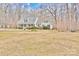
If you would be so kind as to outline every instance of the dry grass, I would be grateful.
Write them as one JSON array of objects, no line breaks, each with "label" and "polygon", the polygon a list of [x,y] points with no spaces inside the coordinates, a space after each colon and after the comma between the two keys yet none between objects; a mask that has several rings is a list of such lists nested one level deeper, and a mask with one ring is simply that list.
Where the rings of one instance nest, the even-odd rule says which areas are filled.
[{"label": "dry grass", "polygon": [[34,32],[30,31],[6,31],[0,32],[0,55],[79,55],[79,32],[73,32],[75,33],[67,32],[55,32],[51,30],[38,30]]}]

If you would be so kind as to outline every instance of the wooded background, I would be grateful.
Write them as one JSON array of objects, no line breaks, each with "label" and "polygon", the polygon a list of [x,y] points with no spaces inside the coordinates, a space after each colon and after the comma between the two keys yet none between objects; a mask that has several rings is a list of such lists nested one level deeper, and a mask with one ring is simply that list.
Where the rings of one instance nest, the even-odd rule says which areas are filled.
[{"label": "wooded background", "polygon": [[30,9],[29,7],[27,4],[28,7],[24,7],[26,6],[25,2],[24,4],[18,3],[14,4],[16,3],[0,3],[0,25],[5,25],[0,27],[6,28],[9,24],[10,26],[11,27],[16,28],[17,26],[17,21],[21,19],[20,18],[27,16],[28,17],[32,16],[37,17],[38,17],[40,21],[43,20],[48,19],[52,19],[50,20],[53,24],[54,26],[54,30],[55,29],[59,31],[78,31],[79,29],[79,16],[78,18],[79,14],[79,4],[77,3],[40,3],[40,5],[38,9]]}]

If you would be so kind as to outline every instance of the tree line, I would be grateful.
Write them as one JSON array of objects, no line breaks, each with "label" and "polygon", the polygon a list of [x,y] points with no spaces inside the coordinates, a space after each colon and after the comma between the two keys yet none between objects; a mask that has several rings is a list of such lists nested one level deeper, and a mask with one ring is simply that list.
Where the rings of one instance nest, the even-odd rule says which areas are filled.
[{"label": "tree line", "polygon": [[[11,25],[11,27],[15,27],[16,29],[17,21],[21,19],[20,18],[31,16],[37,17],[40,19],[38,20],[50,19],[50,21],[51,21],[53,25],[53,29],[55,29],[59,31],[78,31],[79,29],[79,16],[78,18],[79,14],[79,4],[77,3],[39,3],[41,4],[39,8],[40,9],[31,10],[27,8],[25,8],[25,4],[21,4],[17,3],[18,4],[14,4],[10,3],[12,4],[8,3],[1,3],[0,6],[0,25],[5,25],[9,26],[7,25]],[[5,27],[7,27],[5,26],[3,26]]]}]

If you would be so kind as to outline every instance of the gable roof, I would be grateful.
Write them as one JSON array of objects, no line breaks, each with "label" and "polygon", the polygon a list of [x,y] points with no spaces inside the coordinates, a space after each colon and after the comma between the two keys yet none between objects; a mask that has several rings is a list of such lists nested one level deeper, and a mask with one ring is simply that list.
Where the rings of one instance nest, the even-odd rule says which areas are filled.
[{"label": "gable roof", "polygon": [[22,18],[16,23],[19,24],[34,24],[36,19],[35,17],[25,17],[27,18]]}]

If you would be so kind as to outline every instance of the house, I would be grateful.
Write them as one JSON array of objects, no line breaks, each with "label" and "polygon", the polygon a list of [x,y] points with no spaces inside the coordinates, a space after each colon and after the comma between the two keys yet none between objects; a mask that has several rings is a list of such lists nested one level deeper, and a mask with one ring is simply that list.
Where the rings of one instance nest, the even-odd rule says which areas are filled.
[{"label": "house", "polygon": [[53,24],[51,22],[47,21],[40,21],[39,23],[39,20],[36,24],[38,28],[40,28],[45,29],[45,28],[49,29],[53,29]]},{"label": "house", "polygon": [[53,29],[53,25],[50,23],[52,22],[50,22],[46,20],[46,21],[41,22],[41,27],[44,28],[46,27],[48,29]]},{"label": "house", "polygon": [[17,23],[17,27],[23,29],[35,27],[38,28],[42,28],[47,27],[49,29],[53,29],[53,27],[52,23],[48,20],[41,20],[35,17],[29,17],[25,18],[21,18]]},{"label": "house", "polygon": [[45,14],[45,11],[43,11],[44,15],[42,17],[42,15],[38,13],[38,14],[34,12],[32,12],[32,14],[25,15],[21,16],[21,18],[17,23],[17,27],[20,28],[30,28],[34,26],[35,27],[40,28],[44,28],[42,27],[46,26],[50,29],[53,29],[53,24],[52,17],[49,17],[52,15],[48,14]]},{"label": "house", "polygon": [[25,18],[21,18],[17,23],[17,27],[20,28],[32,28],[34,25],[36,28],[37,24],[36,26],[37,21],[37,18],[33,17],[27,17]]}]

